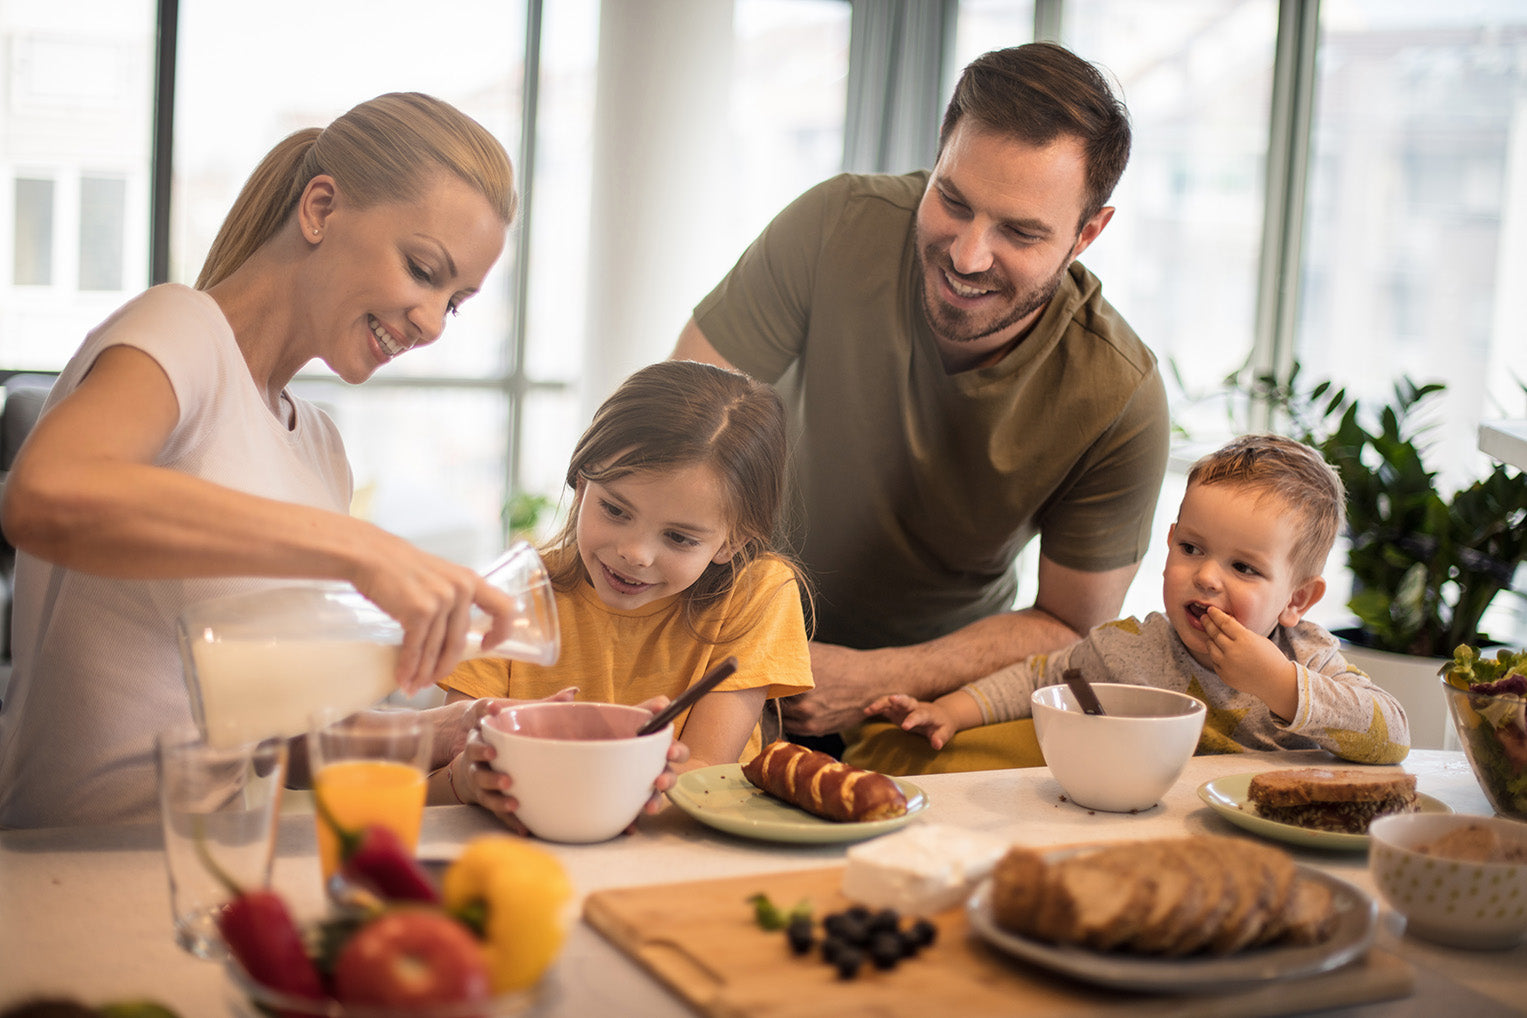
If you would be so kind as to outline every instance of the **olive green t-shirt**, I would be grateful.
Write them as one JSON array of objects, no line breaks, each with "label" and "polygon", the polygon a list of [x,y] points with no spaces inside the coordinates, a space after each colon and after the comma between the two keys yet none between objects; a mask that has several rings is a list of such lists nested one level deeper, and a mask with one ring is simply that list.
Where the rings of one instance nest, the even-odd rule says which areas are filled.
[{"label": "olive green t-shirt", "polygon": [[913,220],[928,174],[903,175],[841,175],[811,189],[780,213],[694,312],[700,331],[728,362],[780,389],[791,427],[791,492],[783,538],[805,568],[816,595],[817,640],[857,647],[897,646],[933,638],[1013,606],[1016,591],[1015,558],[1037,532],[1044,556],[1071,569],[1102,572],[1139,562],[1147,546],[1167,455],[1169,412],[1154,356],[1103,297],[1097,279],[1075,262],[1029,336],[995,365],[946,375],[922,310]]}]

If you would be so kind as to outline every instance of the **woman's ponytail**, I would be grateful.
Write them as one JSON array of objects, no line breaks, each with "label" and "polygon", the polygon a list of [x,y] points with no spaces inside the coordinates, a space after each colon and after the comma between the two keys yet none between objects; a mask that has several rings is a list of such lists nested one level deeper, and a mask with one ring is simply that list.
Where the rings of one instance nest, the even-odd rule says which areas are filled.
[{"label": "woman's ponytail", "polygon": [[291,134],[268,153],[248,179],[218,231],[196,283],[196,289],[206,290],[227,278],[281,227],[310,179],[321,172],[312,153],[322,129],[308,128]]}]

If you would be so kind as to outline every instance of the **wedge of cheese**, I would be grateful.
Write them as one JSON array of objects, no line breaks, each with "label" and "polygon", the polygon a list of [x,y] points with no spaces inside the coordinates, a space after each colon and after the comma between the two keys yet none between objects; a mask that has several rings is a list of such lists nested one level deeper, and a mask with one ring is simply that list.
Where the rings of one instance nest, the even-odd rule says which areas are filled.
[{"label": "wedge of cheese", "polygon": [[989,875],[1010,844],[1007,840],[985,832],[938,824],[918,824],[848,849],[841,891],[848,899],[872,908],[892,908],[906,915],[930,915],[962,904],[978,882]]}]

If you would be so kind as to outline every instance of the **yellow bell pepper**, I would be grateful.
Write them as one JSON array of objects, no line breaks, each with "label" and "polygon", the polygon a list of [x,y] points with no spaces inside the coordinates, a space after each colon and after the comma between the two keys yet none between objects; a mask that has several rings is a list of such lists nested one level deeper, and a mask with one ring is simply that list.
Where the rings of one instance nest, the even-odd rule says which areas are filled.
[{"label": "yellow bell pepper", "polygon": [[460,856],[447,868],[442,881],[442,894],[446,908],[459,914],[481,909],[494,993],[525,990],[535,984],[560,953],[572,920],[573,888],[560,862],[550,853],[521,838],[507,835],[485,835],[468,842]]}]

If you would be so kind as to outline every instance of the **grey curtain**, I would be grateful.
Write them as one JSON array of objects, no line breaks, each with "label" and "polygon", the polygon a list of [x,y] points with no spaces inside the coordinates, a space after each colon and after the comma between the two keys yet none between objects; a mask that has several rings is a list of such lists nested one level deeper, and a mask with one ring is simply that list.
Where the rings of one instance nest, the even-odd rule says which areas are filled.
[{"label": "grey curtain", "polygon": [[948,55],[952,49],[957,0],[853,0],[843,169],[852,172],[903,172],[932,166],[936,150],[938,127],[944,101],[944,73]]}]

